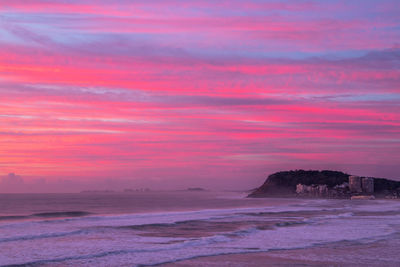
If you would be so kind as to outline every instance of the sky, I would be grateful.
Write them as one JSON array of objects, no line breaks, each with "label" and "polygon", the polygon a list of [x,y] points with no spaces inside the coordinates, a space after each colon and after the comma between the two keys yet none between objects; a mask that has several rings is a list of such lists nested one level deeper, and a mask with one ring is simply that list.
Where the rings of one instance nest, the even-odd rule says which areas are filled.
[{"label": "sky", "polygon": [[359,175],[400,179],[400,0],[301,0],[295,1],[261,0],[212,0],[92,1],[0,0],[0,177],[0,191],[59,190],[63,191],[97,187],[102,188],[146,186],[153,188],[177,188],[189,186],[201,186],[209,188],[246,189],[260,185],[270,173],[281,170],[300,169],[331,169]]}]

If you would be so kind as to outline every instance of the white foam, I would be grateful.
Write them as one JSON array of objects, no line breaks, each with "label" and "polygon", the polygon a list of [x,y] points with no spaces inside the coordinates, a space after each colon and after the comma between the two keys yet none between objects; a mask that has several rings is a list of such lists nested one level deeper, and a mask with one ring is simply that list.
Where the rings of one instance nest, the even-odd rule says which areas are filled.
[{"label": "white foam", "polygon": [[[107,266],[116,266],[128,263],[154,264],[186,258],[227,253],[246,252],[250,250],[267,251],[271,249],[287,249],[313,246],[317,244],[342,241],[373,240],[393,234],[400,225],[400,215],[374,216],[355,216],[355,211],[366,210],[398,210],[400,203],[381,201],[370,204],[355,205],[350,202],[323,200],[309,200],[297,205],[281,205],[277,207],[208,210],[201,211],[97,216],[41,221],[2,223],[0,230],[0,239],[23,237],[19,240],[11,240],[1,243],[0,264],[19,264],[31,262],[52,260],[53,264],[58,260],[63,264],[85,263],[90,259],[90,265]],[[117,227],[150,224],[169,224],[187,220],[220,221],[227,221],[243,222],[244,228],[197,238],[179,236],[175,237],[149,236],[137,235],[136,231]],[[293,222],[293,220],[300,223],[289,226],[275,227],[269,230],[261,230],[254,227],[253,221],[265,222]],[[317,211],[303,219],[302,211]],[[267,212],[266,216],[252,216],[248,213],[261,213]],[[318,211],[334,213],[318,215]],[[268,212],[277,213],[269,219]],[[292,212],[288,218],[286,212]],[[158,227],[155,231],[160,231]]]}]

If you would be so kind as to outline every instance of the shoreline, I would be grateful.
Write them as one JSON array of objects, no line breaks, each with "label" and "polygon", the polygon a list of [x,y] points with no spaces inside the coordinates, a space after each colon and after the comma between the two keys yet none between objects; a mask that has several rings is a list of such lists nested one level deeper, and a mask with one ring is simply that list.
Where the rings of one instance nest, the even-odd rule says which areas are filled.
[{"label": "shoreline", "polygon": [[[396,248],[400,247],[400,234],[396,234],[395,238],[387,240],[380,240],[369,243],[357,243],[345,241],[337,242],[330,244],[293,249],[278,249],[265,252],[249,252],[237,253],[209,256],[201,256],[190,259],[179,260],[175,262],[158,264],[153,266],[170,267],[194,267],[207,266],[216,267],[247,266],[251,267],[266,266],[282,266],[286,267],[293,266],[344,266],[348,267],[365,265],[363,266],[379,267],[383,266],[390,267],[400,266],[400,258]],[[376,253],[383,248],[388,248],[386,255],[380,255]]]},{"label": "shoreline", "polygon": [[326,266],[326,262],[318,262],[305,260],[301,260],[287,259],[271,255],[270,252],[250,252],[248,253],[226,254],[222,255],[212,256],[202,256],[191,259],[181,260],[171,263],[158,264],[152,266],[169,267],[197,267],[206,266],[217,267],[244,266],[248,267],[271,266]]}]

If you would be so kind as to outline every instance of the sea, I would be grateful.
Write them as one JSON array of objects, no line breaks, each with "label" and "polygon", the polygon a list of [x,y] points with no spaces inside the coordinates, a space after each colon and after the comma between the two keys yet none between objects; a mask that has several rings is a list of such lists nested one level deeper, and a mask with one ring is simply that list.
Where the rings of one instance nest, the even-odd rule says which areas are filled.
[{"label": "sea", "polygon": [[340,258],[354,259],[354,266],[366,265],[352,254],[352,246],[381,244],[375,245],[373,255],[363,255],[372,261],[380,257],[391,257],[391,263],[400,267],[400,200],[366,200],[271,198],[256,199],[245,198],[246,194],[241,192],[181,191],[151,191],[149,192],[50,194],[0,194],[0,266],[155,266],[208,256],[279,251],[281,252],[328,246],[349,248],[345,256],[335,254],[334,249],[328,257],[334,258],[340,263]]}]

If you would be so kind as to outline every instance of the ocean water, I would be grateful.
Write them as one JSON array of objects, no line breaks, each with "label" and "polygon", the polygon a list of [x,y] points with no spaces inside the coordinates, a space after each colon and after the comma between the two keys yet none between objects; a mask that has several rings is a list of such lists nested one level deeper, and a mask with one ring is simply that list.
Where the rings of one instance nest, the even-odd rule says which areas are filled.
[{"label": "ocean water", "polygon": [[[388,244],[399,244],[400,226],[400,201],[390,200],[358,201],[318,199],[246,199],[243,194],[220,192],[175,192],[148,192],[104,194],[0,194],[0,266],[151,266],[204,256],[289,250],[323,246],[333,244],[338,247],[362,244],[373,244],[384,241]],[[376,255],[371,255],[371,259],[385,255],[392,257],[392,262],[400,263],[399,246],[384,245],[378,248]],[[329,255],[337,260],[338,255]]]}]

